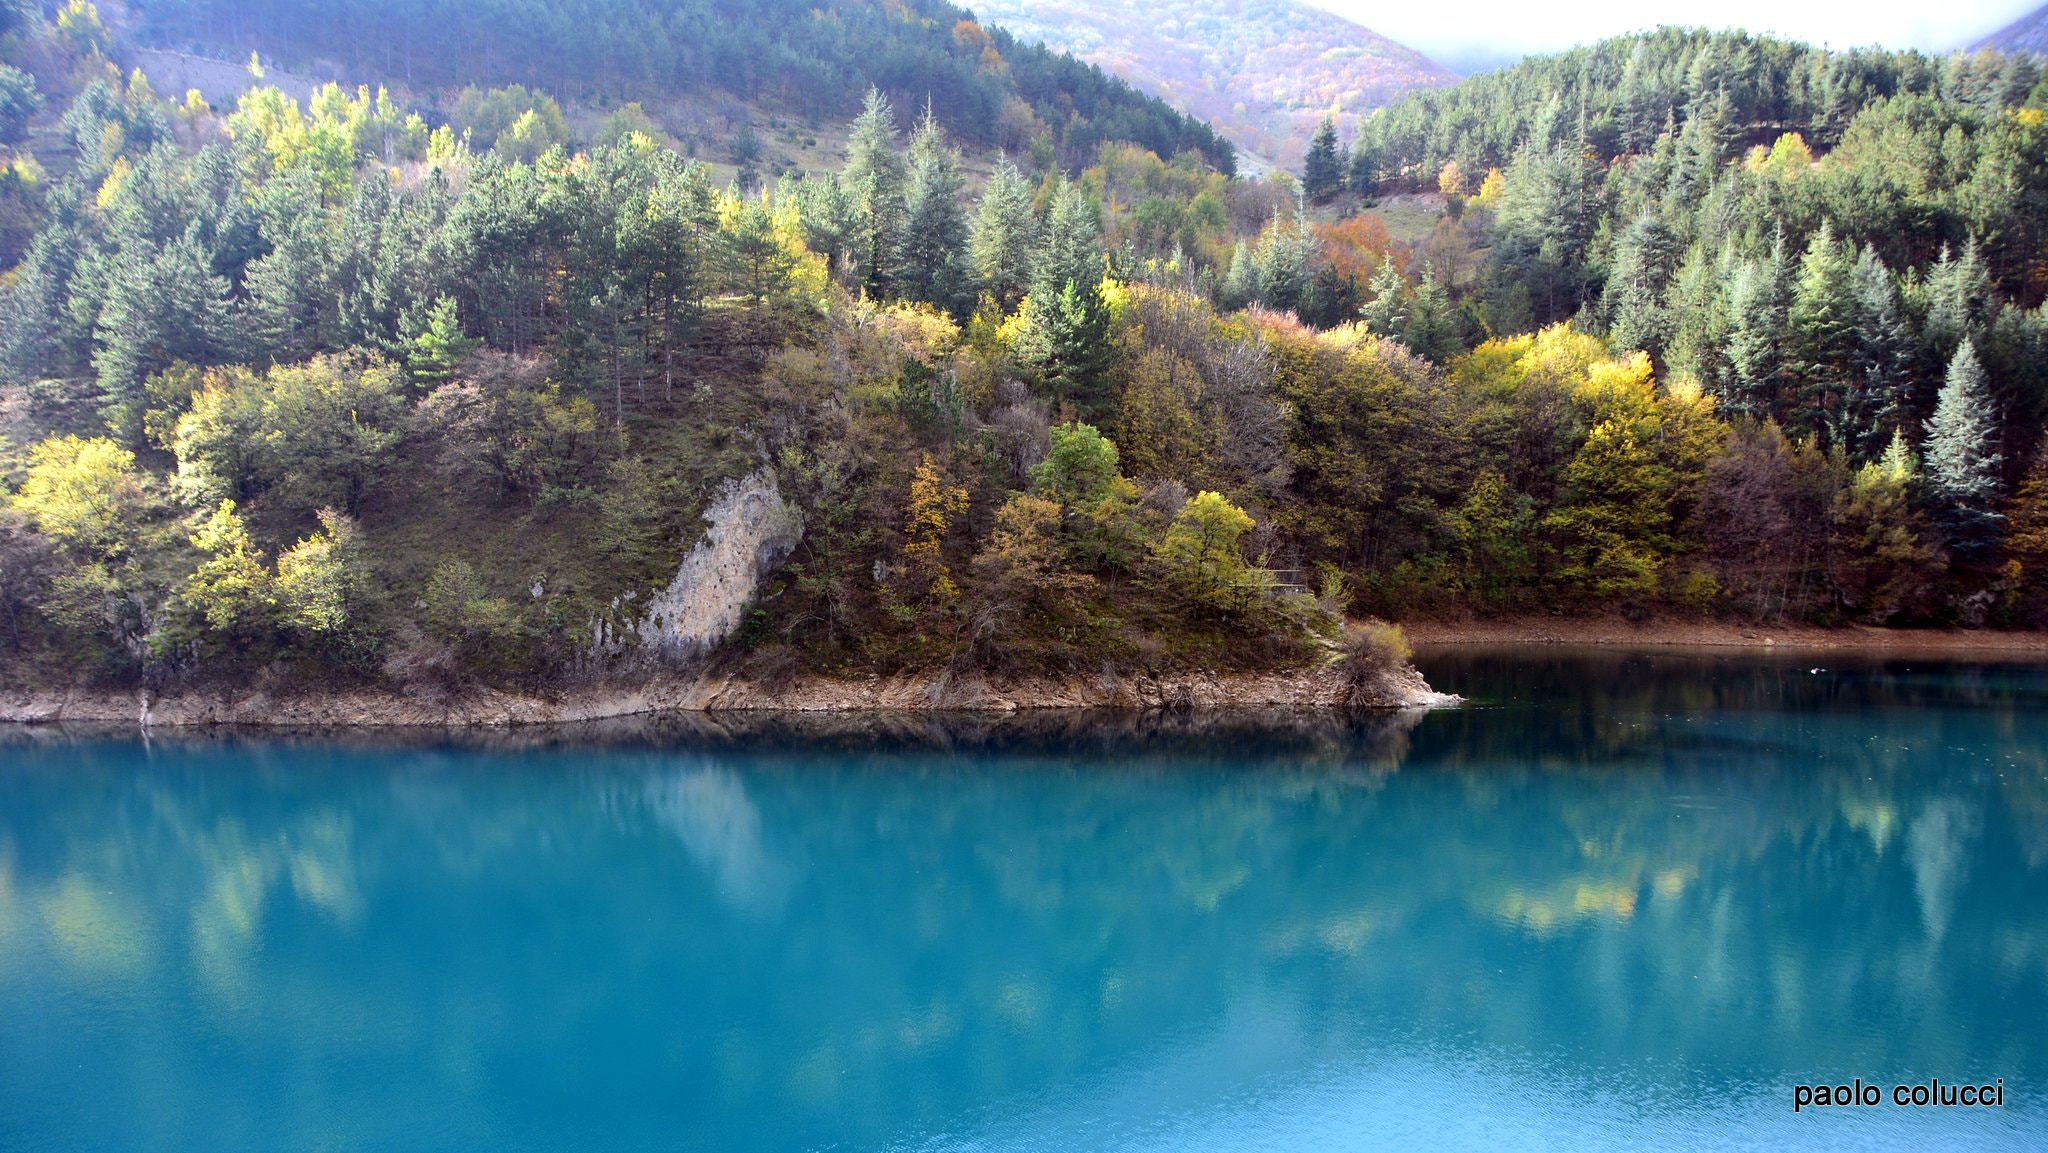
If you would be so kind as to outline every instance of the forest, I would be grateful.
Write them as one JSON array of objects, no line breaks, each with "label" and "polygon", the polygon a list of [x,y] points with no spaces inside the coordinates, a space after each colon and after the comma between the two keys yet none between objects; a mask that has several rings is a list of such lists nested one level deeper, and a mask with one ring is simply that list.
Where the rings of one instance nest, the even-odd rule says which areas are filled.
[{"label": "forest", "polygon": [[1270,163],[1297,168],[1319,117],[1332,108],[1356,113],[1395,101],[1415,88],[1453,83],[1457,76],[1413,50],[1299,0],[1158,0],[1139,7],[1110,0],[981,0],[973,6],[978,15],[1026,39],[1038,39],[1113,72],[1203,118]]},{"label": "forest", "polygon": [[[1901,625],[2027,626],[2048,613],[2048,418],[2043,83],[2032,58],[1833,52],[1735,35],[1660,31],[1470,80],[1316,135],[1301,179],[1241,180],[1207,147],[1110,137],[1108,108],[970,178],[965,150],[990,142],[973,98],[902,100],[900,82],[861,85],[841,168],[717,186],[635,100],[640,81],[685,82],[686,52],[619,73],[607,21],[580,23],[568,66],[521,56],[520,25],[400,53],[402,22],[351,44],[436,73],[401,92],[327,86],[304,100],[260,83],[220,110],[117,65],[127,36],[78,0],[45,18],[21,12],[0,38],[0,268],[0,594],[9,677],[123,683],[197,677],[443,684],[596,674],[633,663],[630,625],[702,531],[701,513],[723,480],[769,469],[805,531],[719,659],[762,673],[962,669],[1090,671],[1292,666],[1344,643],[1348,617],[1541,611],[1685,614]],[[217,26],[336,52],[346,21],[321,6],[248,6]],[[919,11],[955,45],[951,9],[842,4],[843,28],[788,33],[844,49]],[[149,36],[189,36],[206,5],[146,5]],[[1396,204],[1441,205],[1416,234],[1396,236]],[[483,6],[459,6],[434,36],[454,36]]]},{"label": "forest", "polygon": [[767,99],[805,118],[853,113],[872,86],[906,107],[928,103],[943,108],[952,131],[977,144],[1005,141],[1016,151],[1041,134],[1070,159],[1089,156],[1102,140],[1133,141],[1164,157],[1195,150],[1226,172],[1235,164],[1231,146],[1206,125],[1098,70],[978,23],[963,9],[943,0],[329,0],[146,0],[140,36],[152,43],[239,55],[258,50],[290,61],[341,62],[393,83],[425,89],[518,84],[546,89],[562,100],[625,103],[681,92],[724,91],[748,100]]}]

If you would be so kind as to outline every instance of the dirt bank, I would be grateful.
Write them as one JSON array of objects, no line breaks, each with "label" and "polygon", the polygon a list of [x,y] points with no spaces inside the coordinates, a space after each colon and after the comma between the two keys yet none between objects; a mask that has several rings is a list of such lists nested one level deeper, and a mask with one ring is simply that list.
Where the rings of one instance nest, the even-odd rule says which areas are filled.
[{"label": "dirt bank", "polygon": [[[0,693],[0,723],[90,722],[162,727],[237,725],[308,727],[365,726],[493,726],[572,723],[667,711],[831,713],[874,710],[991,712],[1073,708],[1169,709],[1264,708],[1329,708],[1344,704],[1347,689],[1334,666],[1288,673],[995,679],[925,675],[847,680],[807,677],[772,687],[735,677],[656,677],[630,684],[596,684],[534,694],[478,689],[436,695],[371,689],[284,693],[216,686],[160,691],[85,689],[9,690]],[[1453,703],[1457,698],[1434,692],[1413,668],[1385,677],[1367,707],[1398,709]]]},{"label": "dirt bank", "polygon": [[1742,624],[1707,621],[1649,620],[1635,623],[1618,617],[1577,617],[1542,615],[1451,621],[1417,620],[1401,622],[1404,633],[1417,646],[1476,645],[1578,645],[1608,647],[1746,647],[1885,652],[1931,656],[2037,656],[2048,660],[2048,632],[1945,629],[1890,629],[1856,626],[1825,628],[1803,624]]}]

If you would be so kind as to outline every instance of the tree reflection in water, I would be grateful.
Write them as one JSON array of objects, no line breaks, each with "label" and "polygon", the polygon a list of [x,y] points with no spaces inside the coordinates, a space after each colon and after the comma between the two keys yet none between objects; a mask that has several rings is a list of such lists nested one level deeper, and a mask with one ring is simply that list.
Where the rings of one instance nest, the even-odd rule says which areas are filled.
[{"label": "tree reflection in water", "polygon": [[[1092,1116],[1136,1128],[1268,1083],[1379,1085],[1342,1069],[1538,1070],[1520,1082],[1634,1087],[1652,1119],[1818,1077],[2004,1076],[2016,1102],[2048,1079],[2039,1022],[2048,1008],[2048,744],[2040,725],[2048,678],[2040,668],[1692,656],[1634,657],[1549,652],[1426,657],[1431,678],[1475,703],[1427,715],[1051,715],[1036,717],[653,718],[566,730],[374,735],[8,733],[0,774],[0,1146],[594,1148],[883,1148],[1020,1118]],[[1982,1124],[2038,1136],[2024,1104]],[[1066,1145],[1116,1146],[1110,1128],[1073,1130]]]}]

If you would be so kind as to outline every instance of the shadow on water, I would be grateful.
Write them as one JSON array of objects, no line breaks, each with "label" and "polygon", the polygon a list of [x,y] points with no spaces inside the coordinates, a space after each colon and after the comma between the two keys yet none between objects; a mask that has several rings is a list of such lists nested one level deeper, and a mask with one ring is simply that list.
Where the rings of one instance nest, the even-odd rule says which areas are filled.
[{"label": "shadow on water", "polygon": [[0,1147],[566,1149],[1489,1147],[1506,1135],[1581,1148],[1695,1147],[1730,1118],[1774,1117],[1791,1082],[1824,1077],[2005,1077],[2015,1104],[1997,1114],[1870,1117],[1857,1130],[1771,1127],[1751,1144],[2040,1147],[2048,1055],[2048,775],[2041,668],[1809,661],[1553,653],[1426,655],[1431,681],[1476,703],[1423,714],[658,717],[557,730],[325,734],[13,732],[0,750]]}]

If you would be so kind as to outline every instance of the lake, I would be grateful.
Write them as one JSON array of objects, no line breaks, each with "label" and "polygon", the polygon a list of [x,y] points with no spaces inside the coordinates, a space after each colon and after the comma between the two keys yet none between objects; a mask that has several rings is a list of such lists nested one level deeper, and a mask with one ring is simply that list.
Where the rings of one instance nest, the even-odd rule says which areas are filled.
[{"label": "lake", "polygon": [[[1552,650],[1428,654],[1431,682],[1473,703],[1424,715],[1364,718],[1053,716],[1018,723],[897,717],[715,723],[684,718],[489,735],[172,735],[16,729],[0,741],[0,1150],[1075,1150],[2048,1148],[2048,668],[1757,654],[1631,656]],[[1894,1086],[2003,1084],[1998,1108],[1898,1108]],[[1886,1105],[1793,1110],[1797,1084],[1878,1083]]]}]

